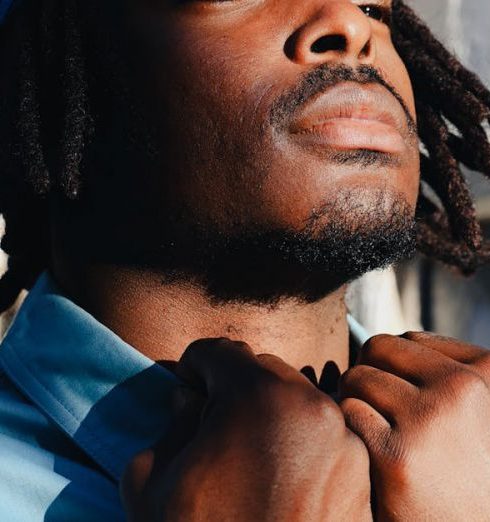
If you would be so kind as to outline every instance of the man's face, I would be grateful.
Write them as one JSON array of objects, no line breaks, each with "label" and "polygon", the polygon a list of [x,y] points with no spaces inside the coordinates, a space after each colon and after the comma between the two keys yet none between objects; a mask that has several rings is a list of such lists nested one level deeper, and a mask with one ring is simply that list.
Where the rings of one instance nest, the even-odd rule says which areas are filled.
[{"label": "man's face", "polygon": [[[363,272],[404,256],[410,248],[412,220],[419,186],[418,140],[416,136],[414,102],[409,76],[391,41],[388,19],[392,1],[371,2],[368,6],[349,0],[145,0],[132,6],[130,15],[136,73],[150,117],[156,128],[156,148],[162,152],[158,164],[147,177],[143,208],[156,208],[150,234],[163,252],[162,268],[182,268],[195,273],[207,271],[207,279],[220,278],[226,265],[236,267],[222,287],[240,278],[264,288],[279,274],[269,290],[254,293],[259,300],[288,295],[308,295],[311,300]],[[210,269],[204,260],[213,257],[222,261]],[[329,272],[337,273],[329,284],[320,284]],[[309,280],[309,290],[301,288],[300,280]],[[258,273],[268,274],[257,284]]]},{"label": "man's face", "polygon": [[160,102],[152,107],[162,124],[161,146],[165,159],[165,172],[157,183],[167,204],[185,205],[188,211],[203,223],[210,221],[228,231],[229,227],[257,224],[301,230],[313,215],[342,194],[362,189],[363,196],[358,205],[386,204],[388,208],[394,198],[403,198],[413,209],[418,191],[418,145],[401,105],[389,90],[377,82],[363,84],[328,80],[323,73],[331,67],[347,66],[356,71],[362,66],[374,67],[399,94],[411,116],[415,119],[413,95],[407,72],[391,42],[389,25],[377,15],[391,8],[390,0],[375,2],[368,15],[362,3],[345,0],[151,0],[140,2],[139,15],[146,45],[151,49],[150,70],[153,78],[150,99]]}]

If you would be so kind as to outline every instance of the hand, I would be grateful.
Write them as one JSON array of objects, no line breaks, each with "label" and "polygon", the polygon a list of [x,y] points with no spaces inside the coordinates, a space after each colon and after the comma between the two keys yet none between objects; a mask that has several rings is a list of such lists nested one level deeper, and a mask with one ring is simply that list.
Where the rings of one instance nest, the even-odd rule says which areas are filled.
[{"label": "hand", "polygon": [[[372,520],[370,505],[369,461],[366,448],[356,436],[346,428],[341,410],[329,397],[318,390],[301,374],[276,357],[269,355],[256,356],[246,344],[222,339],[197,341],[187,348],[175,372],[194,387],[201,386],[206,397],[196,401],[196,395],[185,392],[186,400],[181,401],[181,428],[176,426],[173,432],[175,436],[136,458],[127,469],[121,488],[123,500],[130,520],[139,522],[184,521],[255,521],[309,521],[347,520],[358,521]],[[186,430],[188,436],[176,447],[174,443]]]},{"label": "hand", "polygon": [[490,355],[487,350],[452,340],[422,333],[410,333],[399,337],[385,335],[374,337],[364,346],[357,365],[346,373],[341,380],[341,405],[347,424],[365,443],[370,453],[373,485],[376,499],[374,510],[376,520],[405,521],[490,521]]}]

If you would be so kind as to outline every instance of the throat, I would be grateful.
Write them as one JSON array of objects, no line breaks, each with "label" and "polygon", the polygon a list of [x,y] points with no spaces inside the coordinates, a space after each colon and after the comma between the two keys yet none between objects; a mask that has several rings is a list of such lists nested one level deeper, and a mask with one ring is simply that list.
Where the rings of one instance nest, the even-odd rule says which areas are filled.
[{"label": "throat", "polygon": [[[279,300],[274,305],[238,303],[215,302],[202,287],[191,282],[165,280],[162,275],[154,272],[118,267],[111,265],[93,265],[74,275],[66,272],[54,274],[55,278],[69,297],[140,352],[154,361],[178,361],[189,344],[199,339],[223,337],[246,342],[256,354],[267,353],[276,355],[298,370],[309,367],[319,378],[328,362],[331,369],[334,364],[342,374],[347,369],[349,360],[348,329],[343,287],[316,301],[307,303],[289,299]],[[74,282],[83,280],[83,286]]]}]

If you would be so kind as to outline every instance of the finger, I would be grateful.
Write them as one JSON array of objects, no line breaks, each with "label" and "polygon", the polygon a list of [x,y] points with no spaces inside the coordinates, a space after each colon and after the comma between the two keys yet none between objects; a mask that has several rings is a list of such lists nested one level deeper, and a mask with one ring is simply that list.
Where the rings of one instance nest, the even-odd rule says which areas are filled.
[{"label": "finger", "polygon": [[210,396],[214,394],[217,389],[229,388],[238,384],[247,373],[260,366],[257,358],[251,349],[246,343],[234,341],[224,338],[204,339],[196,341],[190,344],[183,354],[175,369],[175,373],[185,382],[195,387],[203,393]]},{"label": "finger", "polygon": [[141,503],[141,498],[154,464],[154,451],[151,449],[147,449],[134,456],[126,467],[122,475],[119,485],[119,492],[128,521],[134,521],[138,520],[137,512],[139,511]]},{"label": "finger", "polygon": [[[172,391],[172,404],[173,416],[171,425],[166,431],[164,435],[155,445],[140,452],[133,457],[124,471],[120,485],[120,492],[129,514],[136,509],[139,514],[137,519],[141,520],[140,506],[138,506],[137,500],[142,498],[143,491],[150,481],[156,479],[156,471],[159,476],[164,475],[174,461],[182,452],[196,437],[207,402],[206,398],[194,389],[184,384],[179,384]],[[130,515],[128,520],[133,520]]]},{"label": "finger", "polygon": [[[339,421],[342,418],[337,404],[333,397],[329,396],[323,391],[303,373],[290,366],[277,356],[270,354],[261,354],[257,356],[263,369],[278,377],[281,384],[294,385],[289,389],[293,389],[296,398],[302,395],[312,400],[315,398],[320,400],[323,405],[327,405],[331,416],[334,410],[337,412]],[[266,378],[265,384],[269,380]]]},{"label": "finger", "polygon": [[395,375],[371,366],[359,365],[352,368],[342,375],[340,382],[340,399],[354,398],[363,401],[368,404],[388,421],[391,426],[395,425],[399,419],[400,412],[406,412],[407,406],[415,399],[418,392],[417,388],[412,384]]},{"label": "finger", "polygon": [[307,377],[275,355],[267,354],[256,355],[246,343],[234,341],[224,338],[217,339],[205,339],[197,341],[191,344],[184,353],[175,370],[176,374],[184,381],[194,387],[204,395],[210,398],[217,395],[222,396],[240,388],[249,388],[254,382],[259,385],[263,382],[263,378],[273,374],[290,383],[296,383],[307,386],[312,390],[317,391],[316,387],[309,381]]},{"label": "finger", "polygon": [[415,342],[440,353],[454,360],[464,364],[473,364],[483,357],[488,355],[488,350],[480,347],[464,343],[458,340],[432,334],[425,332],[407,332],[400,337]]},{"label": "finger", "polygon": [[344,416],[346,425],[351,431],[361,439],[368,449],[369,453],[375,451],[377,445],[388,436],[391,431],[391,426],[387,420],[377,411],[367,403],[357,398],[346,398],[339,405]]},{"label": "finger", "polygon": [[[154,470],[158,470],[159,473],[164,473],[170,464],[193,439],[198,428],[205,400],[202,396],[198,396],[193,390],[187,389],[183,386],[178,386],[175,391],[174,403],[178,405],[178,411],[172,421],[172,425],[163,438],[153,447],[145,449],[134,456],[124,470],[120,484],[120,492],[126,510],[129,514],[140,509],[139,502]],[[133,520],[133,515],[128,515],[129,520]]]},{"label": "finger", "polygon": [[190,411],[197,411],[205,406],[207,399],[203,394],[199,393],[197,389],[184,383],[181,383],[173,388],[171,394],[171,400],[172,410],[175,417],[183,417]]},{"label": "finger", "polygon": [[360,364],[372,366],[395,375],[417,386],[429,385],[434,380],[452,373],[458,367],[462,367],[461,363],[457,362],[443,354],[418,343],[397,336],[385,335],[378,335],[367,341],[361,350],[358,360]]},{"label": "finger", "polygon": [[177,386],[173,392],[173,401],[176,414],[171,427],[155,447],[155,458],[158,469],[165,469],[170,463],[187,445],[190,441],[194,439],[200,426],[207,401],[205,397],[197,393],[192,389],[185,386]]},{"label": "finger", "polygon": [[289,365],[277,356],[270,354],[259,354],[257,357],[261,367],[279,376],[283,379],[289,382],[296,382],[311,385],[314,389],[318,389],[308,376]]}]

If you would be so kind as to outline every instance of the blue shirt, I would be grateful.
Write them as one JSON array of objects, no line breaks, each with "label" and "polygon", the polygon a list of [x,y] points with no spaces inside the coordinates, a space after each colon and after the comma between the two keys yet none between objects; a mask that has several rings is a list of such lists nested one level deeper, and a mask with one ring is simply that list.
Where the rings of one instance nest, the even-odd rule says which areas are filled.
[{"label": "blue shirt", "polygon": [[[115,522],[125,520],[118,492],[118,482],[127,464],[136,453],[156,443],[164,434],[172,421],[170,404],[172,388],[179,384],[175,376],[134,349],[77,305],[63,296],[48,273],[44,273],[30,292],[0,347],[0,522]],[[350,318],[351,329],[360,342],[365,335],[363,329]]]},{"label": "blue shirt", "polygon": [[177,383],[176,378],[169,372],[140,353],[60,293],[51,277],[45,272],[30,292],[0,347],[0,522],[108,522],[125,520],[118,492],[118,482],[126,465],[135,454],[157,442],[169,427],[171,390]]}]

